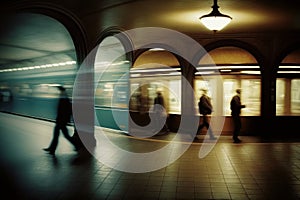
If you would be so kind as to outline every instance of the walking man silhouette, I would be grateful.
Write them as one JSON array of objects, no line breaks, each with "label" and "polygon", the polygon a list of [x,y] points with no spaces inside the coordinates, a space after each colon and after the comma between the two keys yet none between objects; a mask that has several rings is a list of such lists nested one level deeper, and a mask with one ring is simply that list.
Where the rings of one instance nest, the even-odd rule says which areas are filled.
[{"label": "walking man silhouette", "polygon": [[198,135],[201,129],[205,127],[206,127],[207,130],[209,134],[211,140],[215,140],[216,138],[213,133],[211,129],[209,127],[209,119],[208,115],[209,115],[212,113],[213,107],[211,103],[211,100],[209,96],[207,96],[207,90],[205,89],[201,89],[203,93],[202,94],[198,103],[199,113],[202,114],[203,121],[201,125],[198,126],[197,135]]},{"label": "walking man silhouette", "polygon": [[231,113],[234,125],[233,138],[234,143],[240,143],[241,141],[238,137],[240,132],[241,126],[241,121],[240,117],[241,109],[246,107],[246,106],[241,104],[240,96],[241,92],[241,89],[237,89],[236,91],[236,95],[232,97],[230,104],[231,111],[232,111]]},{"label": "walking man silhouette", "polygon": [[73,144],[77,151],[77,147],[73,139],[69,134],[67,127],[67,123],[70,122],[71,117],[72,113],[72,106],[69,98],[68,97],[64,87],[60,86],[57,87],[60,91],[60,96],[58,104],[57,111],[56,124],[53,131],[53,137],[51,142],[48,148],[44,148],[43,150],[49,152],[49,154],[54,155],[57,147],[59,138],[60,130],[61,130],[66,139],[72,144]]},{"label": "walking man silhouette", "polygon": [[169,130],[167,125],[168,124],[164,123],[163,128],[162,130],[158,130],[160,129],[159,125],[162,120],[163,120],[166,115],[167,117],[167,111],[166,113],[164,99],[162,95],[161,91],[157,91],[157,95],[154,100],[154,105],[155,119],[155,131],[158,131],[158,134],[156,135],[160,135],[163,134],[168,133]]}]

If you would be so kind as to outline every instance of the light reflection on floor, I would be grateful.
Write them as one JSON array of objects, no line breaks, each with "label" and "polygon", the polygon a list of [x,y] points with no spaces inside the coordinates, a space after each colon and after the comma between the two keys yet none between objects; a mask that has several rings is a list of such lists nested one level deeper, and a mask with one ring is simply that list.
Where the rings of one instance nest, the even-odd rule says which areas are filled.
[{"label": "light reflection on floor", "polygon": [[[127,173],[118,171],[105,166],[87,152],[76,153],[62,136],[60,140],[55,158],[42,151],[42,148],[47,146],[51,139],[53,126],[51,122],[46,122],[0,113],[0,126],[1,190],[1,194],[16,199],[300,199],[300,143],[294,142],[284,143],[280,142],[272,143],[263,143],[256,137],[241,137],[244,143],[238,144],[233,144],[230,136],[222,136],[213,149],[204,159],[199,159],[198,154],[201,142],[194,142],[184,154],[178,160],[166,167],[156,171],[145,173]],[[150,151],[167,144],[166,139],[174,136],[169,135],[160,136],[154,139],[140,140],[109,133],[111,140],[126,149],[138,152]]]}]

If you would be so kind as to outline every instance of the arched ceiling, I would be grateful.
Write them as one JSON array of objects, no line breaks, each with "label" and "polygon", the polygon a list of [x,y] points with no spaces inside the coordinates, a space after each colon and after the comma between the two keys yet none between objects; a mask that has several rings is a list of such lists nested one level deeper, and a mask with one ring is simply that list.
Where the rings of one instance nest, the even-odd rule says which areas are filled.
[{"label": "arched ceiling", "polygon": [[28,13],[23,13],[7,17],[7,21],[1,23],[0,44],[0,69],[18,68],[57,63],[69,61],[76,61],[76,55],[74,45],[70,35],[64,26],[56,20],[44,15]]},{"label": "arched ceiling", "polygon": [[282,63],[289,64],[300,64],[300,50],[296,50],[292,52],[287,55],[282,61]]},{"label": "arched ceiling", "polygon": [[212,62],[216,64],[257,64],[257,60],[248,52],[247,51],[240,48],[234,47],[220,47],[222,48],[217,48],[209,52],[208,51],[209,55],[206,54],[199,62],[200,65],[211,64],[212,64]]},{"label": "arched ceiling", "polygon": [[[214,37],[213,33],[205,28],[199,21],[199,17],[210,12],[213,0],[116,0],[90,0],[86,1],[72,0],[63,1],[57,0],[5,0],[1,2],[2,8],[4,11],[6,6],[16,3],[22,3],[34,6],[40,3],[55,5],[71,11],[88,26],[91,27],[96,24],[101,24],[97,31],[108,27],[115,26],[125,29],[154,26],[172,29],[190,35],[198,35],[205,38],[210,38]],[[0,19],[0,69],[5,69],[14,66],[23,66],[34,65],[56,61],[64,61],[70,58],[75,59],[74,45],[68,33],[62,25],[53,19],[45,16],[34,14],[29,14],[25,17],[9,19]],[[233,19],[231,23],[221,31],[216,33],[227,36],[233,34],[288,33],[300,33],[300,7],[296,0],[219,0],[220,11],[224,14],[230,15]]]},{"label": "arched ceiling", "polygon": [[162,51],[151,50],[149,50],[141,54],[135,62],[133,66],[134,68],[138,68],[142,67],[143,68],[147,68],[147,65],[149,68],[153,67],[157,67],[157,65],[161,65],[170,67],[175,66],[179,66],[179,63],[176,57],[171,53],[170,52],[161,50]]},{"label": "arched ceiling", "polygon": [[[174,29],[184,33],[205,34],[212,35],[211,31],[207,30],[200,22],[199,17],[206,14],[210,13],[213,0],[166,0],[162,1],[154,0],[137,0],[125,1],[116,0],[114,1],[108,1],[111,3],[101,13],[101,22],[106,25],[113,24],[119,24],[126,28],[153,26]],[[299,6],[296,1],[292,0],[219,0],[218,3],[220,12],[229,15],[233,18],[230,24],[226,27],[221,32],[225,34],[240,33],[256,33],[267,32],[274,33],[278,32],[300,30],[300,17]],[[88,11],[83,13],[86,17],[93,16],[96,11]],[[96,6],[93,9],[102,9]]]}]

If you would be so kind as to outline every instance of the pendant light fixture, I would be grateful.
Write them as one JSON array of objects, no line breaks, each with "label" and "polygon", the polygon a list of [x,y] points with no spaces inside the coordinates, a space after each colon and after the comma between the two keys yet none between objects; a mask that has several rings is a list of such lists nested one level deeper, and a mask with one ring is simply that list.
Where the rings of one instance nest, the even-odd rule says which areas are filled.
[{"label": "pendant light fixture", "polygon": [[214,0],[214,4],[212,7],[212,12],[199,18],[200,20],[206,28],[215,32],[220,30],[224,28],[227,24],[229,24],[232,19],[230,16],[222,14],[218,9],[219,7],[217,4],[217,0]]}]

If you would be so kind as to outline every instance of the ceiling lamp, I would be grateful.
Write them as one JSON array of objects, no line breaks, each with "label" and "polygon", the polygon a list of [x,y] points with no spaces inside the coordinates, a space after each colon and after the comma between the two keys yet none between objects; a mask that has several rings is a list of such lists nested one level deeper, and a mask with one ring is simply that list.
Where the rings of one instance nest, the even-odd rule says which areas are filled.
[{"label": "ceiling lamp", "polygon": [[212,12],[199,18],[200,20],[203,24],[206,27],[210,30],[214,31],[215,32],[220,30],[224,28],[230,22],[232,18],[230,16],[220,13],[218,9],[219,7],[217,4],[217,0],[214,0],[214,5],[211,7],[213,8]]}]

